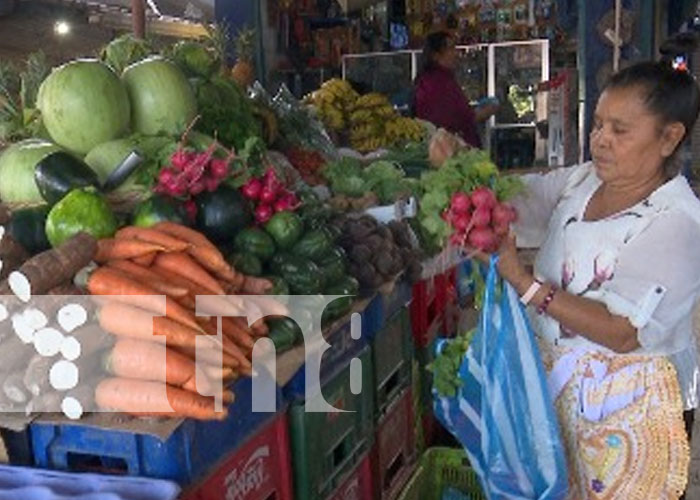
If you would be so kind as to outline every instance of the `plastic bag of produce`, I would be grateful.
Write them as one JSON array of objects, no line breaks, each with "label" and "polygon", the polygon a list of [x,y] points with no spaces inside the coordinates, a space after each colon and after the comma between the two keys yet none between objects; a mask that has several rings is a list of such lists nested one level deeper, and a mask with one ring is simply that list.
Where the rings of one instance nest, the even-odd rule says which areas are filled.
[{"label": "plastic bag of produce", "polygon": [[[484,303],[479,326],[466,353],[462,358],[459,373],[462,384],[454,397],[442,397],[433,389],[435,414],[442,423],[463,445],[489,499],[528,500],[557,500],[566,497],[568,483],[564,451],[559,432],[555,411],[548,391],[546,376],[528,318],[515,290],[505,282],[498,298],[496,258],[491,261],[487,277]],[[449,340],[439,340],[436,346],[437,353],[442,352]]]}]

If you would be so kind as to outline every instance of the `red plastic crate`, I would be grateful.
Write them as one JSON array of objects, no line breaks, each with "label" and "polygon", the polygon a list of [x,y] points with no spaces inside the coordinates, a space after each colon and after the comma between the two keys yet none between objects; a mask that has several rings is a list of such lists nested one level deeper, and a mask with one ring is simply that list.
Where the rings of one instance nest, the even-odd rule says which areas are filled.
[{"label": "red plastic crate", "polygon": [[416,456],[414,416],[412,390],[408,388],[387,411],[385,415],[378,423],[372,455],[372,468],[374,483],[375,498],[379,500],[392,499],[401,491],[414,468]]},{"label": "red plastic crate", "polygon": [[367,500],[373,498],[372,472],[370,458],[368,454],[359,464],[356,468],[336,491],[329,496],[326,500]]},{"label": "red plastic crate", "polygon": [[249,439],[238,449],[220,463],[215,472],[198,485],[192,488],[183,498],[187,500],[266,500],[270,499],[281,500],[293,500],[291,461],[286,413],[280,413],[270,423]]},{"label": "red plastic crate", "polygon": [[[412,298],[410,308],[412,328],[415,343],[417,347],[426,347],[433,340],[435,332],[444,330],[452,325],[445,324],[446,313],[452,305],[457,304],[457,268],[454,267],[445,272],[414,284],[412,292]],[[447,318],[450,323],[452,318]]]}]

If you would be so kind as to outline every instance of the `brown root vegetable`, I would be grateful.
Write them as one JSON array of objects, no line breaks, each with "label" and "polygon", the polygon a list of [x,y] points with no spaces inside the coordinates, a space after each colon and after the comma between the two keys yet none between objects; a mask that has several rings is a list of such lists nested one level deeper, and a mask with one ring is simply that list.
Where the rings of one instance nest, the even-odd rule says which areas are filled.
[{"label": "brown root vegetable", "polygon": [[351,260],[357,263],[362,263],[367,262],[372,260],[373,254],[372,250],[368,246],[362,245],[355,245],[350,251],[349,256]]},{"label": "brown root vegetable", "polygon": [[57,359],[57,357],[47,357],[35,354],[30,360],[23,377],[23,387],[33,396],[38,396],[50,389],[49,378],[49,372],[51,367]]},{"label": "brown root vegetable", "polygon": [[81,232],[71,238],[56,248],[41,253],[31,258],[8,276],[8,284],[13,293],[25,303],[33,296],[47,294],[52,288],[71,280],[83,268],[88,265],[95,255],[97,248],[97,240],[87,233]]},{"label": "brown root vegetable", "polygon": [[29,257],[29,255],[23,247],[5,230],[4,226],[0,226],[0,279],[6,278],[11,272],[19,268]]},{"label": "brown root vegetable", "polygon": [[4,225],[10,222],[11,218],[11,212],[9,208],[4,203],[0,203],[0,225]]},{"label": "brown root vegetable", "polygon": [[382,253],[377,255],[374,261],[374,265],[375,265],[378,272],[383,275],[386,276],[393,274],[393,270],[395,265],[391,254],[387,253]]}]

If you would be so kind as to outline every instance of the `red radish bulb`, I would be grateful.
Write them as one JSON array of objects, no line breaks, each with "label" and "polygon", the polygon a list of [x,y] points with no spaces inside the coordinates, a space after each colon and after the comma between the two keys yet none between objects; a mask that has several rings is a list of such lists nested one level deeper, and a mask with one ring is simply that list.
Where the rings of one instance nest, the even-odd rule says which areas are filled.
[{"label": "red radish bulb", "polygon": [[166,185],[172,183],[175,177],[175,172],[171,169],[165,168],[160,171],[158,178],[158,182],[163,185]]},{"label": "red radish bulb", "polygon": [[452,221],[451,221],[454,228],[460,232],[465,232],[469,226],[471,222],[471,217],[467,214],[458,214],[453,216]]},{"label": "red radish bulb", "polygon": [[449,223],[451,223],[453,218],[453,213],[448,209],[447,209],[442,212],[441,217],[443,220]]},{"label": "red radish bulb", "polygon": [[451,235],[449,240],[452,245],[457,246],[464,246],[464,244],[466,240],[466,235],[462,233],[458,233],[456,232]]},{"label": "red radish bulb", "polygon": [[192,199],[188,200],[184,203],[184,208],[186,213],[188,217],[191,221],[195,220],[197,212],[197,208],[196,204]]},{"label": "red radish bulb", "polygon": [[482,206],[477,208],[474,212],[472,218],[472,223],[475,228],[484,228],[488,227],[491,221],[491,211],[487,208]]},{"label": "red radish bulb", "polygon": [[189,193],[194,196],[196,196],[202,193],[206,188],[207,187],[204,180],[200,179],[192,183],[189,187]]},{"label": "red radish bulb", "polygon": [[216,190],[219,186],[220,182],[218,178],[208,177],[204,179],[204,184],[207,191],[211,192],[216,191]]},{"label": "red radish bulb", "polygon": [[489,188],[485,187],[481,187],[474,190],[471,194],[471,201],[474,206],[478,208],[484,207],[490,210],[497,205],[497,201],[496,196]]},{"label": "red radish bulb", "polygon": [[255,211],[255,219],[258,223],[263,224],[267,222],[271,219],[274,214],[274,211],[272,207],[268,205],[259,205]]},{"label": "red radish bulb", "polygon": [[243,195],[247,198],[251,200],[258,200],[260,196],[263,186],[262,181],[256,178],[252,178],[243,186],[241,190]]},{"label": "red radish bulb", "polygon": [[266,185],[262,189],[260,193],[259,199],[260,203],[265,204],[273,204],[277,200],[278,196],[278,191],[275,190]]},{"label": "red radish bulb", "polygon": [[188,154],[183,150],[178,150],[171,156],[170,163],[176,170],[181,171],[186,167],[189,161]]},{"label": "red radish bulb", "polygon": [[510,223],[515,221],[515,210],[510,206],[506,204],[497,204],[494,208],[491,214],[494,225],[501,225],[508,226]]},{"label": "red radish bulb", "polygon": [[289,211],[293,211],[297,208],[299,203],[297,198],[295,194],[288,192],[282,196],[275,202],[274,207],[275,212]]},{"label": "red radish bulb", "polygon": [[492,252],[497,249],[498,239],[493,231],[488,228],[475,228],[468,234],[468,242],[471,247],[488,252]]},{"label": "red radish bulb", "polygon": [[451,203],[451,209],[454,213],[459,214],[466,214],[470,209],[472,204],[470,198],[468,194],[463,192],[457,192],[452,196]]},{"label": "red radish bulb", "polygon": [[212,176],[218,179],[223,179],[227,177],[229,168],[228,163],[226,160],[215,158],[210,162],[209,167],[210,172]]}]

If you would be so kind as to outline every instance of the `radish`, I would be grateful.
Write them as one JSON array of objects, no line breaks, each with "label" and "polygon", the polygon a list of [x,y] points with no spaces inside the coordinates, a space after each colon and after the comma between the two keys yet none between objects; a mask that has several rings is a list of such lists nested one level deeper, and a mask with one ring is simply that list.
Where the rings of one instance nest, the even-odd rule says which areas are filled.
[{"label": "radish", "polygon": [[255,218],[257,222],[263,224],[270,220],[274,214],[274,211],[272,207],[268,205],[261,204],[256,208],[255,213]]},{"label": "radish", "polygon": [[463,192],[457,192],[452,196],[451,203],[451,209],[454,213],[459,214],[466,214],[470,209],[472,204],[469,195]]},{"label": "radish", "polygon": [[217,191],[215,190],[219,187],[220,181],[219,179],[212,177],[206,177],[204,180],[205,189],[210,192]]},{"label": "radish", "polygon": [[299,204],[298,200],[295,194],[288,192],[282,196],[275,202],[274,207],[275,212],[292,211],[296,210]]},{"label": "radish", "polygon": [[473,214],[472,218],[472,222],[475,228],[484,228],[488,227],[491,221],[491,213],[489,209],[485,207],[481,206],[476,209]]},{"label": "radish", "polygon": [[255,178],[251,178],[241,189],[242,194],[247,198],[251,200],[257,200],[261,193],[263,187],[262,180]]},{"label": "radish", "polygon": [[209,165],[209,169],[211,174],[214,178],[222,180],[227,177],[228,173],[228,162],[225,160],[216,158],[218,159],[212,159]]},{"label": "radish", "polygon": [[465,232],[468,228],[471,222],[471,217],[467,214],[455,214],[452,219],[452,224],[455,229],[461,232]]},{"label": "radish", "polygon": [[201,178],[190,185],[189,189],[189,193],[194,196],[196,196],[200,194],[204,191],[206,187],[205,183]]},{"label": "radish", "polygon": [[450,243],[455,246],[464,246],[465,241],[467,236],[463,233],[459,233],[455,232],[450,237]]},{"label": "radish", "polygon": [[496,235],[500,237],[504,237],[504,236],[508,235],[510,230],[509,225],[505,224],[506,225],[500,224],[496,224],[492,227]]},{"label": "radish", "polygon": [[181,171],[186,167],[190,160],[187,153],[183,150],[178,150],[171,156],[170,163],[176,170]]},{"label": "radish", "polygon": [[163,185],[167,185],[173,182],[175,178],[175,174],[172,169],[164,168],[166,169],[161,170],[158,176],[158,182]]},{"label": "radish", "polygon": [[497,249],[498,240],[495,233],[490,228],[475,228],[468,234],[468,241],[470,246],[483,251],[492,252]]},{"label": "radish", "polygon": [[449,223],[451,223],[453,218],[453,214],[450,209],[445,209],[441,214],[441,218],[445,221]]},{"label": "radish", "polygon": [[274,203],[278,198],[278,190],[274,189],[268,185],[265,185],[262,189],[260,193],[259,199],[260,203],[269,205]]},{"label": "radish", "polygon": [[188,200],[184,203],[184,208],[189,220],[193,221],[196,217],[197,212],[197,208],[196,203],[192,199]]},{"label": "radish", "polygon": [[491,215],[494,225],[508,226],[510,223],[515,221],[515,210],[510,206],[506,204],[497,204],[494,208]]},{"label": "radish", "polygon": [[490,210],[497,205],[497,200],[493,191],[486,187],[480,187],[471,192],[471,201],[474,206],[478,208],[482,207],[486,208]]}]

